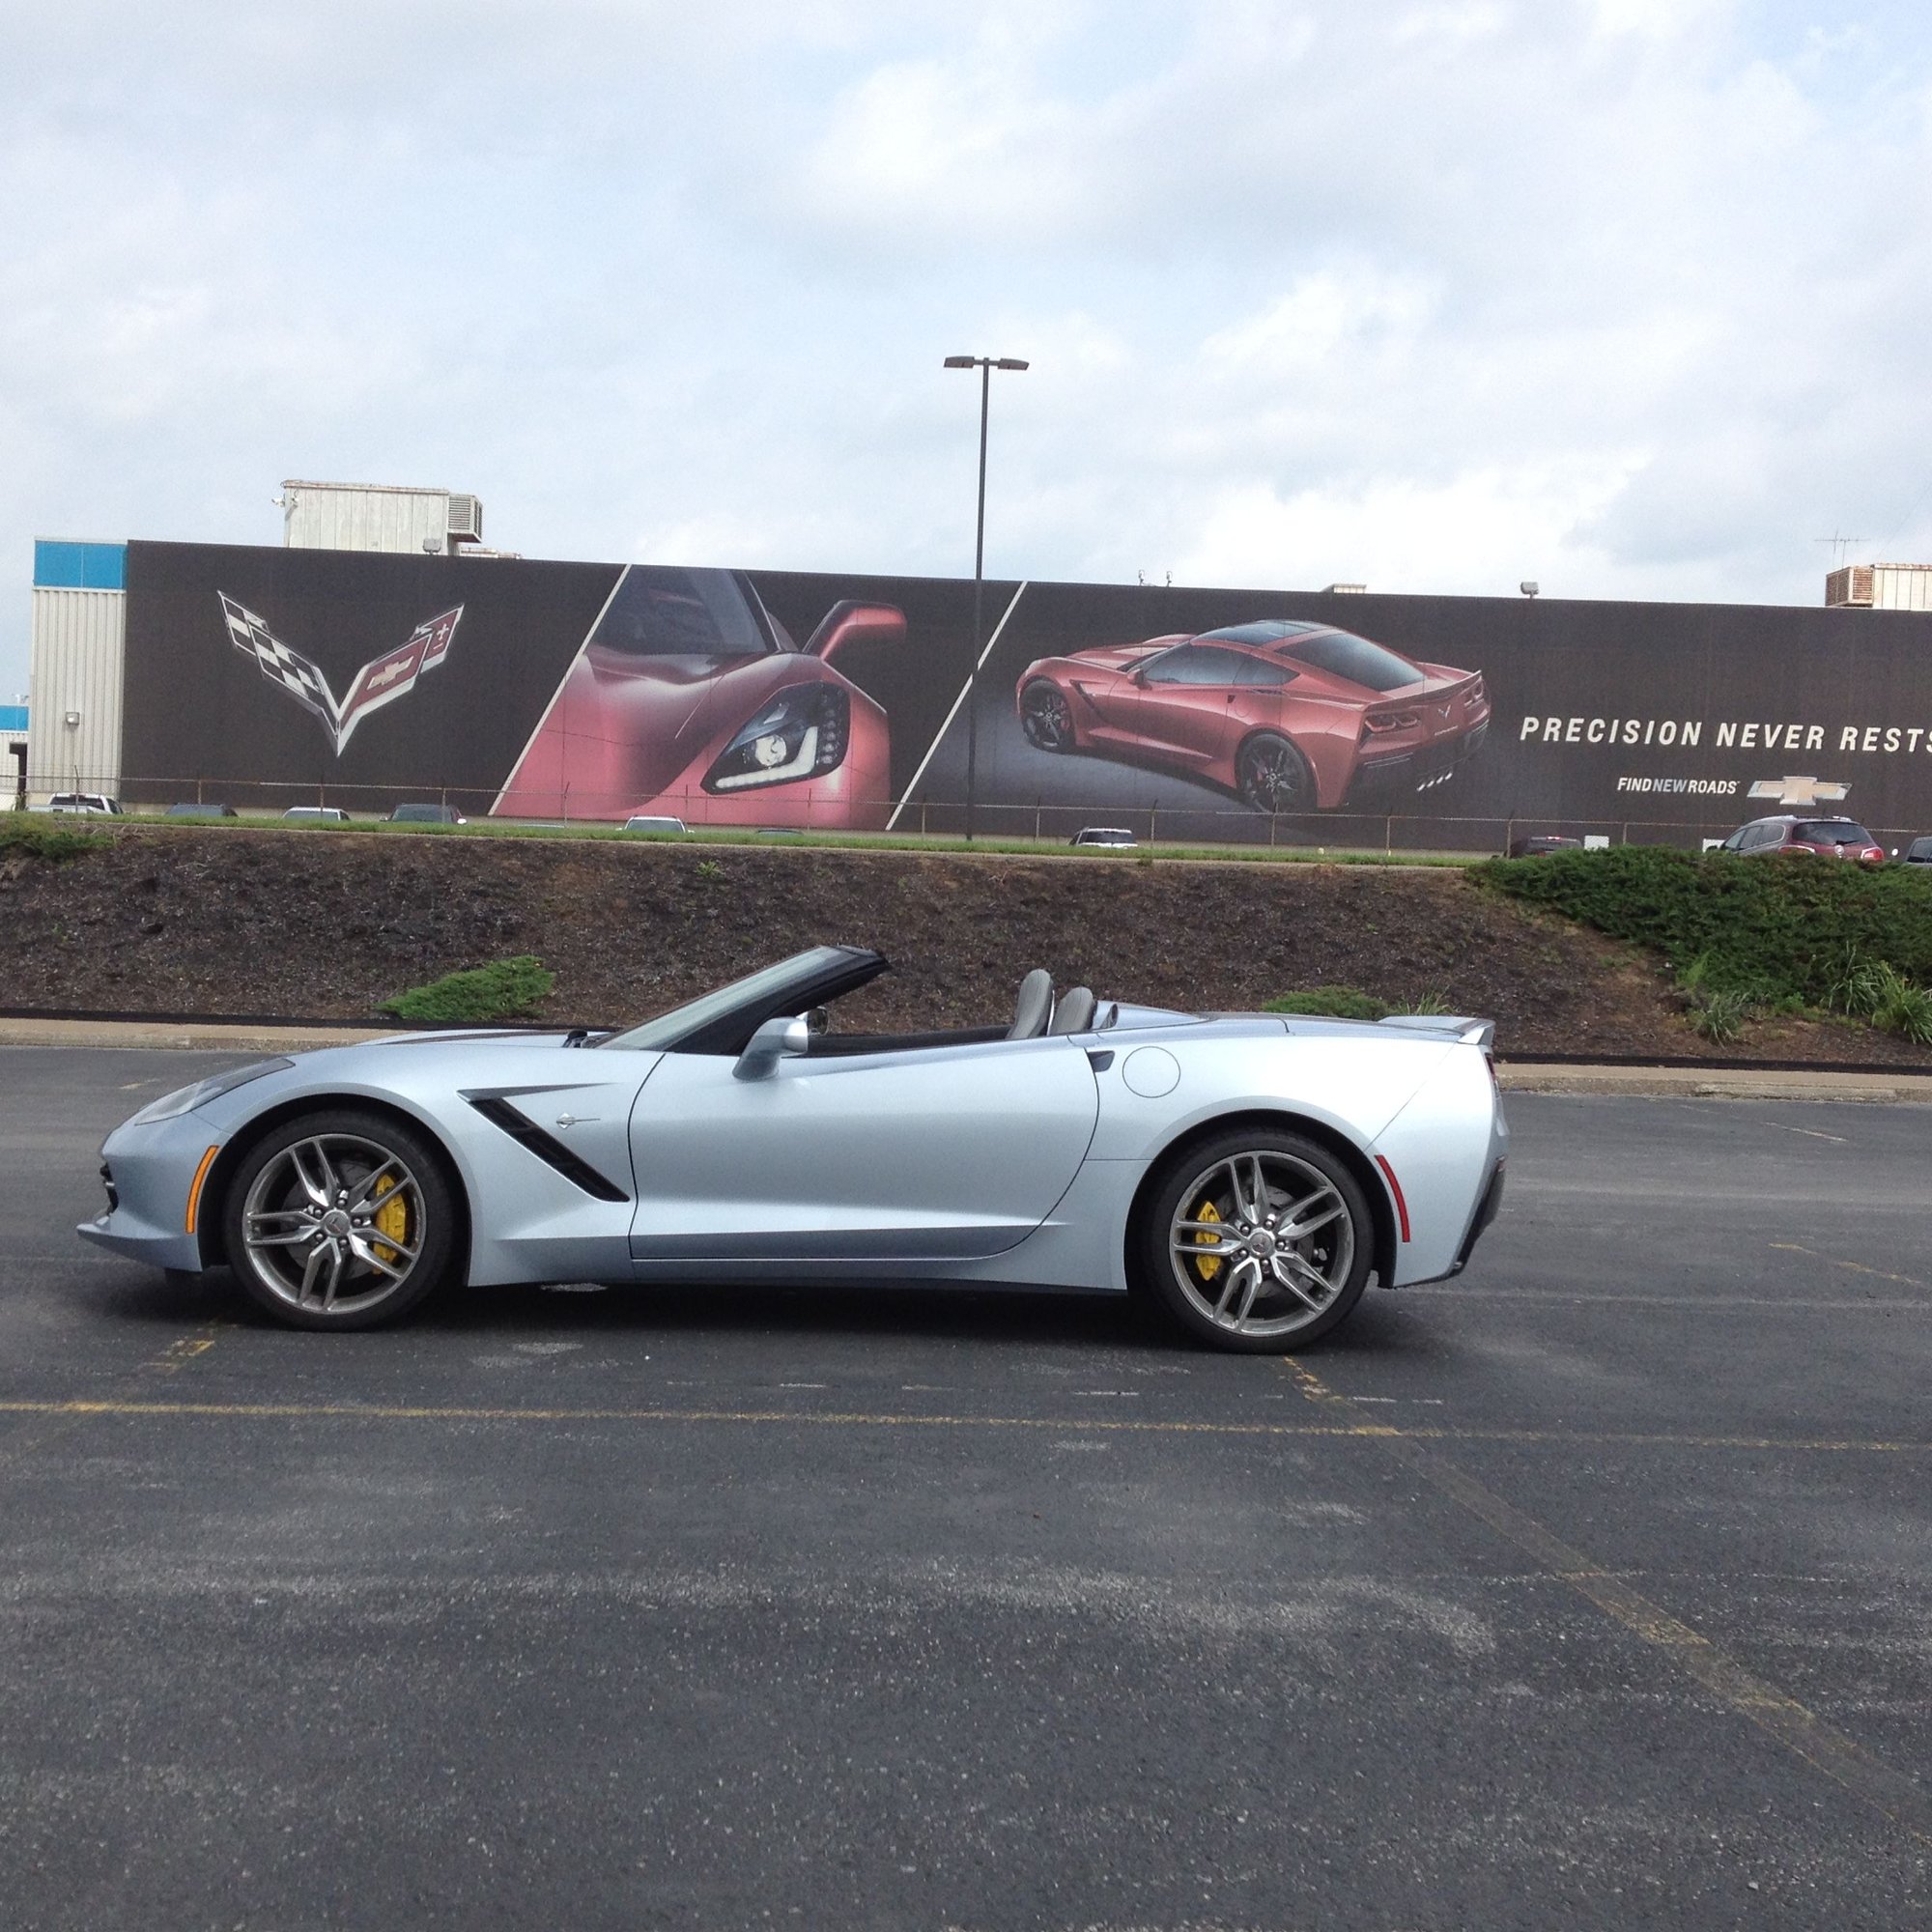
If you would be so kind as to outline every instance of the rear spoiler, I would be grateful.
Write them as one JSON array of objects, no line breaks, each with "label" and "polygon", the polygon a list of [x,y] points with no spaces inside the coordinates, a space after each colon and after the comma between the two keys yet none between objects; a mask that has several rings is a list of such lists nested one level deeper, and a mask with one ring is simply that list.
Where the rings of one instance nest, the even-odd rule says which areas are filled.
[{"label": "rear spoiler", "polygon": [[1461,1043],[1477,1045],[1487,1054],[1492,1052],[1494,1022],[1464,1016],[1419,1014],[1399,1014],[1386,1017],[1379,1022],[1381,1026],[1442,1036],[1453,1038]]}]

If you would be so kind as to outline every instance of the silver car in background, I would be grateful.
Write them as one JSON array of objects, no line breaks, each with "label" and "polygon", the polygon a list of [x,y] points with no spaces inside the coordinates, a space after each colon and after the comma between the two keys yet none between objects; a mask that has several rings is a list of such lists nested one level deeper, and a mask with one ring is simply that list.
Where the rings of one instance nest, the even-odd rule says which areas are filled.
[{"label": "silver car in background", "polygon": [[289,1324],[316,1329],[363,1327],[403,1314],[440,1284],[563,1281],[1010,1284],[1151,1294],[1199,1339],[1233,1350],[1280,1351],[1315,1340],[1346,1320],[1372,1275],[1390,1288],[1459,1273],[1500,1203],[1508,1136],[1482,1021],[1429,1016],[1358,1023],[1296,1016],[1188,1013],[1116,1003],[1028,972],[1009,1026],[894,1035],[835,1032],[827,1010],[889,969],[875,952],[827,945],[787,959],[627,1031],[419,1034],[254,1063],[156,1100],[113,1132],[102,1149],[107,1209],[77,1232],[109,1250],[177,1271],[229,1265],[257,1304]]}]

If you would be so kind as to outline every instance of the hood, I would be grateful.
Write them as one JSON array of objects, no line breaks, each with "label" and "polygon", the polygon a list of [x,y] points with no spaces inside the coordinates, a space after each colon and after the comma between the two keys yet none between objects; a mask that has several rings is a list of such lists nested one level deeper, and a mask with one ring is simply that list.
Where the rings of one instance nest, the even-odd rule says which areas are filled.
[{"label": "hood", "polygon": [[582,652],[496,810],[527,815],[551,815],[570,797],[590,802],[581,815],[614,820],[644,808],[688,773],[695,786],[714,756],[776,692],[791,685],[842,682],[821,660],[803,654],[635,656],[593,645]]},{"label": "hood", "polygon": [[1158,639],[1128,646],[1100,647],[1071,653],[1063,661],[1080,668],[1123,672],[1185,639],[1176,637]]}]

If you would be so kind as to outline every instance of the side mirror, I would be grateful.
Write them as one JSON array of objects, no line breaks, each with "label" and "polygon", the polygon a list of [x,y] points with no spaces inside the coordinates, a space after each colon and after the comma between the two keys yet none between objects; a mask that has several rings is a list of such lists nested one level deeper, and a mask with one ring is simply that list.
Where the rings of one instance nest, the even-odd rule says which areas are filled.
[{"label": "side mirror", "polygon": [[1132,673],[1131,681],[1136,688],[1144,689],[1148,688],[1150,682],[1147,672],[1143,669],[1138,668]]},{"label": "side mirror", "polygon": [[769,1076],[782,1058],[803,1056],[808,1052],[810,1038],[808,1021],[802,1017],[779,1015],[761,1024],[734,1065],[734,1077],[741,1079],[761,1079]]},{"label": "side mirror", "polygon": [[902,642],[907,625],[902,611],[895,607],[844,600],[834,605],[814,631],[806,647],[806,653],[827,661],[853,642]]}]

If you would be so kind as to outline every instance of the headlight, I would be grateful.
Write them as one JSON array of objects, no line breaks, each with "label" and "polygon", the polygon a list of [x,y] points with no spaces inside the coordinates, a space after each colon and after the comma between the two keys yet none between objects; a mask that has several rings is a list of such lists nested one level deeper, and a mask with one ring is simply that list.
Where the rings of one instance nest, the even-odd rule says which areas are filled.
[{"label": "headlight", "polygon": [[249,1064],[164,1095],[134,1115],[126,1124],[129,1125],[153,1123],[179,1117],[241,1086],[270,1073],[290,1067],[295,1063],[287,1058],[276,1058]]},{"label": "headlight", "polygon": [[709,792],[724,793],[813,778],[835,769],[844,758],[849,736],[849,697],[843,688],[830,684],[799,685],[781,692],[739,731],[706,774],[702,783]]}]

